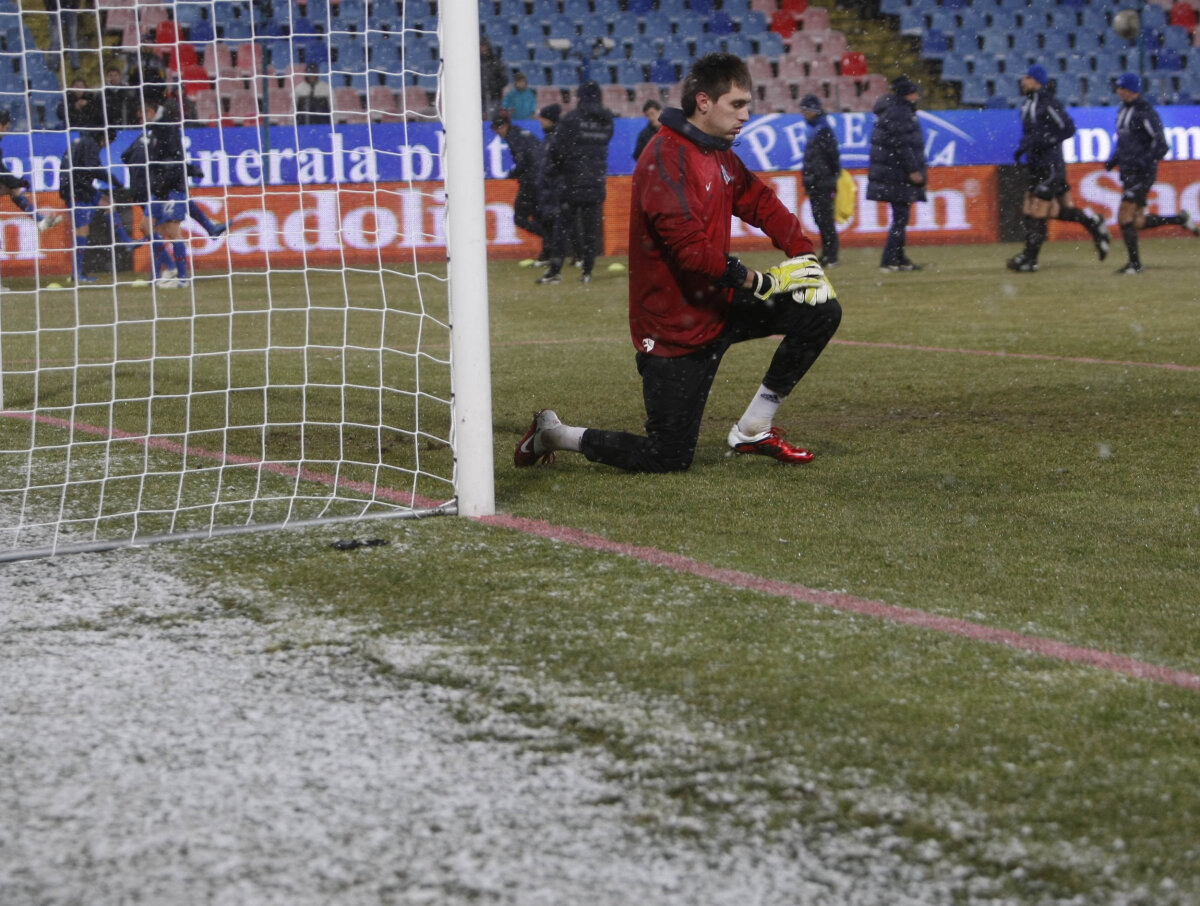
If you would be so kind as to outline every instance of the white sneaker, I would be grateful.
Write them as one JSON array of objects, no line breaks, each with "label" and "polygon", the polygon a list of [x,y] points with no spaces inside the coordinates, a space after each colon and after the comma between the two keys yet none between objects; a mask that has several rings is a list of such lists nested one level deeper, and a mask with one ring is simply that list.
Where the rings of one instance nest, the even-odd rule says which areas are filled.
[{"label": "white sneaker", "polygon": [[39,220],[37,226],[39,232],[45,232],[55,226],[63,220],[62,216],[57,214],[42,217]]},{"label": "white sneaker", "polygon": [[1200,237],[1200,227],[1192,217],[1189,211],[1184,210],[1180,212],[1183,214],[1184,220],[1181,225],[1195,236]]},{"label": "white sneaker", "polygon": [[554,452],[546,449],[544,444],[538,443],[545,431],[561,426],[562,422],[553,410],[543,409],[536,412],[529,428],[518,443],[514,452],[514,465],[519,468],[532,466],[540,462],[547,464],[554,461]]},{"label": "white sneaker", "polygon": [[187,280],[174,277],[157,280],[155,285],[165,289],[172,288],[186,288],[189,284]]}]

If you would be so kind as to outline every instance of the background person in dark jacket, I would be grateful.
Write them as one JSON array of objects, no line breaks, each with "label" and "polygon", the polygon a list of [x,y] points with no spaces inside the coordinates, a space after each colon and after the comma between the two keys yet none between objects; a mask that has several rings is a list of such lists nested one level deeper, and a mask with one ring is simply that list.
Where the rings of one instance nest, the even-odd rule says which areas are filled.
[{"label": "background person in dark jacket", "polygon": [[571,249],[566,219],[563,215],[563,187],[561,175],[549,165],[550,152],[556,139],[556,130],[561,117],[561,108],[559,104],[553,103],[540,108],[538,118],[544,134],[541,185],[539,205],[544,231],[542,253],[535,265],[547,267],[547,271],[534,282],[541,284],[561,283],[561,269],[563,261]]},{"label": "background person in dark jacket", "polygon": [[826,268],[838,265],[839,242],[834,213],[834,203],[841,166],[838,143],[818,95],[808,94],[801,99],[800,110],[810,127],[802,163],[804,187],[808,196],[814,220],[821,236],[822,250],[819,263]]},{"label": "background person in dark jacket", "polygon": [[507,178],[518,180],[518,189],[514,202],[514,222],[517,227],[544,239],[545,230],[541,220],[540,207],[542,188],[543,152],[542,144],[533,133],[513,124],[507,110],[501,110],[491,121],[492,129],[508,146],[513,162]]},{"label": "background person in dark jacket", "polygon": [[906,255],[906,232],[913,202],[925,200],[926,168],[923,137],[916,111],[921,89],[907,77],[902,75],[891,83],[891,92],[878,100],[874,109],[875,121],[870,150],[867,199],[889,203],[892,210],[892,220],[881,261],[881,269],[887,271],[908,271],[920,269]]},{"label": "background person in dark jacket", "polygon": [[1026,240],[1025,250],[1006,262],[1008,269],[1020,272],[1032,272],[1038,269],[1038,253],[1047,236],[1047,222],[1049,218],[1079,223],[1089,231],[1101,261],[1107,256],[1111,237],[1101,216],[1074,206],[1067,180],[1062,143],[1077,131],[1073,120],[1048,85],[1048,72],[1039,64],[1032,64],[1019,84],[1024,97],[1021,108],[1022,138],[1014,154],[1014,161],[1019,165],[1025,160],[1027,183],[1023,201],[1023,222]]},{"label": "background person in dark jacket", "polygon": [[1106,170],[1119,169],[1123,189],[1118,213],[1118,221],[1128,253],[1128,261],[1117,274],[1137,274],[1142,272],[1138,244],[1138,230],[1177,224],[1200,237],[1200,229],[1185,209],[1172,216],[1150,215],[1145,213],[1149,193],[1156,181],[1158,161],[1165,157],[1169,149],[1160,119],[1152,106],[1142,95],[1142,82],[1137,74],[1128,72],[1117,79],[1116,92],[1122,103],[1117,115],[1117,141],[1113,154],[1106,163]]},{"label": "background person in dark jacket", "polygon": [[[582,262],[581,282],[590,282],[603,226],[603,205],[606,195],[608,149],[614,130],[613,113],[601,104],[601,88],[596,82],[586,82],[578,87],[578,106],[563,116],[555,130],[554,138],[547,149],[547,169],[562,174],[563,194],[560,216],[566,215],[569,229],[575,237],[575,248]],[[561,259],[557,265],[551,261],[551,271],[557,273],[561,268]]]}]

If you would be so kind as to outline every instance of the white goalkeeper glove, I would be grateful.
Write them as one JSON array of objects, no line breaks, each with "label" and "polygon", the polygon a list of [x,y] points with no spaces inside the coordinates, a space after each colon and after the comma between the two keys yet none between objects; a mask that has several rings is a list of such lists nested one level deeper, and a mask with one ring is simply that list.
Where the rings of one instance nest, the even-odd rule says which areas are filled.
[{"label": "white goalkeeper glove", "polygon": [[788,260],[763,272],[756,272],[753,294],[763,301],[779,293],[791,293],[796,301],[811,305],[816,305],[836,298],[836,293],[814,255],[806,254]]}]

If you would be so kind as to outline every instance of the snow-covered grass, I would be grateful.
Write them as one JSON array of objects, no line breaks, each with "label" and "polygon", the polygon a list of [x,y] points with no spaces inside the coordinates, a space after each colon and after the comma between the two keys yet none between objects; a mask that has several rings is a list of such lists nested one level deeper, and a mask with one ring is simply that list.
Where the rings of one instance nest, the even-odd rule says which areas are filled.
[{"label": "snow-covered grass", "polygon": [[[1200,896],[1198,705],[1197,693],[742,590],[624,558],[448,518],[278,534],[0,567],[0,904],[124,902],[211,903],[435,903],[1194,904]],[[819,453],[803,470],[725,457],[722,437],[760,377],[770,348],[763,342],[732,350],[717,380],[695,467],[687,475],[627,477],[564,454],[552,469],[512,470],[508,458],[533,409],[553,404],[569,422],[634,429],[643,415],[624,322],[623,283],[600,277],[585,289],[533,287],[513,262],[493,263],[498,501],[503,510],[781,581],[834,590],[1197,672],[1199,576],[1195,568],[1197,353],[1192,242],[1147,243],[1145,277],[1116,283],[1086,248],[1050,247],[1037,276],[1002,272],[1003,248],[928,249],[920,274],[879,276],[867,250],[848,250],[836,279],[847,314],[838,338],[781,413],[780,423]],[[339,552],[329,542],[351,531],[391,543]]]},{"label": "snow-covered grass", "polygon": [[[949,904],[969,886],[932,851],[910,865],[887,839],[832,833],[770,841],[761,828],[745,826],[745,805],[732,798],[728,818],[688,819],[668,791],[628,776],[631,764],[647,772],[700,751],[741,753],[745,746],[712,727],[696,732],[667,707],[651,702],[620,702],[475,664],[445,645],[380,636],[353,622],[307,617],[286,600],[229,581],[198,589],[183,581],[176,549],[88,555],[7,565],[3,628],[0,632],[0,900],[7,906],[146,903],[317,906],[394,903],[629,904]],[[633,733],[641,740],[635,762],[577,739],[580,719]],[[530,725],[525,710],[499,706],[518,699],[544,707],[545,718]]]}]

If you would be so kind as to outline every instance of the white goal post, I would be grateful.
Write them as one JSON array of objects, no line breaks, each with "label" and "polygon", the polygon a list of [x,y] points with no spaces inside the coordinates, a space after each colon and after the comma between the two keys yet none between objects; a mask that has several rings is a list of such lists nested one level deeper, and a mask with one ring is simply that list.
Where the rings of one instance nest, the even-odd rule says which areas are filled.
[{"label": "white goal post", "polygon": [[[0,73],[12,68],[29,88],[19,92],[0,79],[0,106],[13,120],[2,146],[6,169],[28,183],[26,208],[0,202],[0,562],[305,525],[448,514],[483,516],[495,511],[478,7],[473,0],[99,0],[67,30],[58,15],[0,0]],[[190,175],[181,240],[171,236],[172,208],[136,197],[137,143],[152,140],[142,118],[142,89],[104,93],[98,80],[110,71],[162,84],[179,112]],[[84,135],[98,139],[106,181],[93,181],[98,200],[71,208],[59,193]],[[67,92],[78,77],[87,91]]]}]

